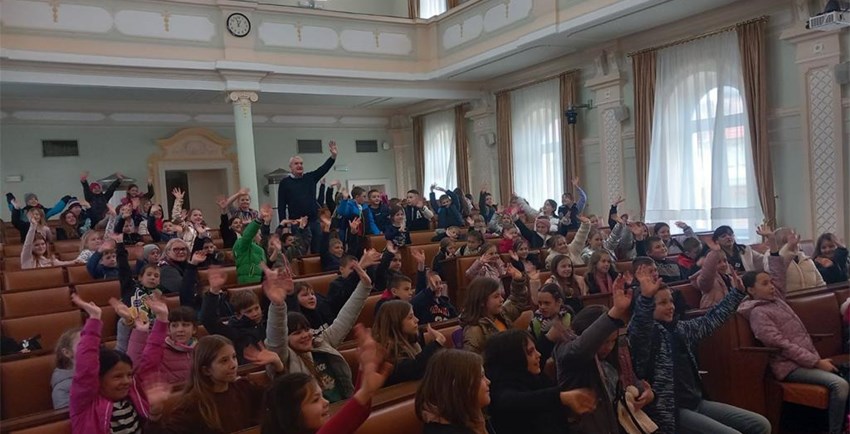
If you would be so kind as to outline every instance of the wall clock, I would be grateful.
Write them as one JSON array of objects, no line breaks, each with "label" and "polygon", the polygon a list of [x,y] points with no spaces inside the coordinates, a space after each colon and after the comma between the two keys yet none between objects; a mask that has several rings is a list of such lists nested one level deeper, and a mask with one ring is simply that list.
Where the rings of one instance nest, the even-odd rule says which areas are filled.
[{"label": "wall clock", "polygon": [[251,29],[251,24],[248,18],[244,14],[240,13],[233,13],[228,16],[226,23],[227,30],[235,37],[242,37],[247,36]]}]

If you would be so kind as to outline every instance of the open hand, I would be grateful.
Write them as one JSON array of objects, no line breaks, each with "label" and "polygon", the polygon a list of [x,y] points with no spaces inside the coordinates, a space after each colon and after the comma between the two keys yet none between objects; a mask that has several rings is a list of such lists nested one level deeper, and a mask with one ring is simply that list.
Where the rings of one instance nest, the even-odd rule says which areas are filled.
[{"label": "open hand", "polygon": [[591,389],[585,388],[580,389],[576,389],[560,392],[560,397],[562,405],[569,407],[574,412],[580,415],[586,414],[595,410],[596,406],[596,395]]},{"label": "open hand", "polygon": [[382,254],[373,249],[369,249],[364,251],[362,256],[359,262],[360,268],[366,269],[372,266],[379,264],[381,259]]},{"label": "open hand", "polygon": [[412,248],[409,250],[411,255],[417,263],[418,264],[424,264],[426,260],[426,256],[423,250],[421,249],[416,248]]},{"label": "open hand", "polygon": [[86,312],[89,317],[93,319],[101,319],[102,309],[93,302],[87,302],[75,293],[71,295],[71,300],[74,305]]},{"label": "open hand", "polygon": [[329,142],[329,149],[331,156],[335,158],[337,156],[338,152],[337,144],[334,139]]},{"label": "open hand", "polygon": [[185,193],[179,188],[174,188],[172,191],[172,195],[177,199],[183,199]]},{"label": "open hand", "polygon": [[431,341],[437,341],[441,346],[445,344],[446,338],[442,333],[432,328],[431,324],[429,323],[426,328],[427,335]]}]

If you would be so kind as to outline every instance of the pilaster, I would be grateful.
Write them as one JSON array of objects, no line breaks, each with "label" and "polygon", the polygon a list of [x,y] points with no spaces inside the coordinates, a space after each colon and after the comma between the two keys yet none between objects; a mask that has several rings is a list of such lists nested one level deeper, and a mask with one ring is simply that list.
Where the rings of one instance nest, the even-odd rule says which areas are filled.
[{"label": "pilaster", "polygon": [[627,113],[626,109],[622,104],[622,86],[625,81],[621,74],[616,53],[603,51],[596,57],[596,75],[585,83],[586,87],[594,91],[594,109],[598,118],[599,132],[600,177],[599,181],[608,203],[614,203],[618,197],[625,197],[623,159],[624,161],[622,127],[621,123]]}]

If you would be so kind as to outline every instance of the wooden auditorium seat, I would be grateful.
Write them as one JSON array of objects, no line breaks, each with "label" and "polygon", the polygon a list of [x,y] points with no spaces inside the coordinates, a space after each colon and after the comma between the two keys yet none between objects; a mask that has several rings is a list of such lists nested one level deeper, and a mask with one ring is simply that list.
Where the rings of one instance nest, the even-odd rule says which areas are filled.
[{"label": "wooden auditorium seat", "polygon": [[410,231],[411,245],[419,245],[432,243],[432,239],[436,236],[434,231]]},{"label": "wooden auditorium seat", "polygon": [[2,264],[4,271],[21,271],[21,262],[20,257],[5,257]]},{"label": "wooden auditorium seat", "polygon": [[298,261],[298,276],[318,274],[323,272],[322,267],[321,260],[321,256],[317,255],[310,255],[302,257]]},{"label": "wooden auditorium seat", "polygon": [[0,394],[2,405],[0,411],[4,420],[53,409],[52,404],[50,381],[55,364],[55,355],[49,354],[33,357],[28,357],[0,363],[0,380],[3,386],[0,390]]},{"label": "wooden auditorium seat", "polygon": [[70,303],[70,295],[71,291],[68,286],[54,288],[4,293],[0,297],[2,300],[2,310],[4,319],[13,319],[67,311],[77,309]]},{"label": "wooden auditorium seat", "polygon": [[198,283],[199,287],[207,287],[209,284],[209,275],[211,271],[224,271],[227,275],[225,285],[237,285],[237,271],[235,266],[229,266],[225,267],[214,267],[203,269],[198,269]]},{"label": "wooden auditorium seat", "polygon": [[77,239],[78,240],[67,240],[55,241],[53,244],[54,249],[53,249],[55,253],[74,253],[79,254],[80,251],[81,241]]},{"label": "wooden auditorium seat", "polygon": [[40,343],[44,349],[52,350],[61,334],[68,329],[82,326],[82,320],[81,313],[77,310],[70,310],[68,311],[27,317],[7,319],[3,318],[0,324],[4,336],[10,337],[18,341],[31,338],[37,335],[41,335]]},{"label": "wooden auditorium seat", "polygon": [[99,306],[109,306],[109,298],[121,299],[121,293],[120,282],[117,280],[107,280],[75,285],[75,292],[84,300],[92,302]]},{"label": "wooden auditorium seat", "polygon": [[3,273],[4,285],[3,284],[4,291],[22,291],[36,289],[52,288],[64,286],[65,282],[64,271],[62,267],[51,267],[47,268],[43,268],[6,272]]},{"label": "wooden auditorium seat", "polygon": [[20,257],[22,251],[23,245],[21,244],[11,244],[7,243],[4,243],[3,250],[3,257]]},{"label": "wooden auditorium seat", "polygon": [[9,434],[71,434],[71,426],[69,418],[61,420],[18,430],[9,431]]},{"label": "wooden auditorium seat", "polygon": [[66,267],[68,277],[67,279],[68,283],[74,285],[82,283],[86,283],[98,281],[89,274],[85,265],[75,265]]}]

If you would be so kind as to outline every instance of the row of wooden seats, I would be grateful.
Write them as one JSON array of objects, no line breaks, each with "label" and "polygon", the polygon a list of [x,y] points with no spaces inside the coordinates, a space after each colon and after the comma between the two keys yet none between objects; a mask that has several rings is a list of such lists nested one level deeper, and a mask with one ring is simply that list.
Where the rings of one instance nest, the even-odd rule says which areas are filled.
[{"label": "row of wooden seats", "polygon": [[[0,240],[4,245],[21,245],[21,233],[9,222],[4,222],[3,225],[4,225],[2,233],[4,234],[5,238]],[[209,231],[211,238],[215,240],[221,240],[220,228],[210,228]],[[52,229],[55,236],[55,228],[59,227],[60,223],[58,219],[52,219],[47,221],[48,226]]]},{"label": "row of wooden seats", "polygon": [[[775,380],[768,365],[769,356],[780,349],[766,347],[756,340],[746,318],[737,313],[712,335],[701,342],[699,349],[700,367],[707,372],[702,376],[707,393],[713,399],[753,411],[765,415],[778,432],[783,401],[825,410],[828,405],[828,392],[825,387],[805,384],[780,382]],[[787,302],[805,325],[821,357],[831,358],[837,363],[848,363],[848,355],[844,353],[840,305],[850,294],[850,283],[841,283],[788,294]],[[695,311],[693,315],[700,315],[705,311]],[[748,393],[739,393],[744,389]]]}]

